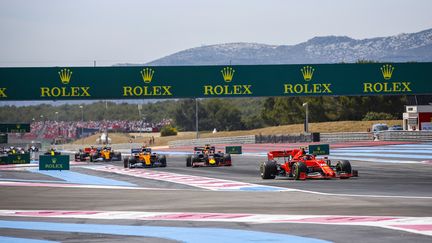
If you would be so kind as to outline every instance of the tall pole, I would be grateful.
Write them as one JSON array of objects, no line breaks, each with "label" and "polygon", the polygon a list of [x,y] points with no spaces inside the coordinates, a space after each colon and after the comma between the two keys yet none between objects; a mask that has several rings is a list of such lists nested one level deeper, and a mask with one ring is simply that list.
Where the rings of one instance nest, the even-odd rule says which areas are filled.
[{"label": "tall pole", "polygon": [[142,124],[143,120],[141,116],[141,114],[142,104],[138,104],[139,121],[139,124],[141,124],[139,127],[139,138],[141,138],[141,131],[143,128]]},{"label": "tall pole", "polygon": [[81,109],[82,116],[81,123],[82,121],[81,128],[81,134],[82,144],[84,144],[83,129],[83,124],[84,126],[83,121],[83,106],[79,106],[80,110]]},{"label": "tall pole", "polygon": [[196,112],[195,117],[196,115],[195,119],[196,117],[195,121],[196,125],[195,123],[196,127],[196,139],[200,138],[199,137],[199,130],[198,123],[199,119],[198,114],[198,98],[195,99],[196,103],[196,108],[195,106],[196,110],[195,108],[196,111],[195,114]]},{"label": "tall pole", "polygon": [[303,103],[303,105],[305,108],[305,120],[304,131],[305,133],[309,133],[308,124],[308,103],[306,102],[307,103]]}]

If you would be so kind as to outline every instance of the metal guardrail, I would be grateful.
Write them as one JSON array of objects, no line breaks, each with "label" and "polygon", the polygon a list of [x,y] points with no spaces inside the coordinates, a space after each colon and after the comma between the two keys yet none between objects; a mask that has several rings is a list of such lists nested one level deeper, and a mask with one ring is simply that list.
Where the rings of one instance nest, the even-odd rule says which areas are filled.
[{"label": "metal guardrail", "polygon": [[320,136],[320,141],[323,142],[341,142],[360,141],[371,141],[375,138],[373,138],[373,133],[367,132],[343,132],[339,133],[321,133]]},{"label": "metal guardrail", "polygon": [[[94,146],[95,147],[104,147],[105,145],[96,144],[86,144],[82,145],[78,144],[69,144],[65,145],[54,145],[52,146],[58,149],[63,150],[77,151],[82,148]],[[125,149],[140,148],[143,146],[143,143],[119,143],[121,144],[116,144],[106,145],[106,146],[110,147],[115,150],[121,149]]]},{"label": "metal guardrail", "polygon": [[13,146],[14,147],[19,147],[27,149],[32,146],[34,146],[40,149],[42,148],[42,144],[40,143],[9,143],[5,144],[0,144],[0,147],[9,147]]},{"label": "metal guardrail", "polygon": [[200,146],[206,144],[254,144],[255,142],[255,135],[249,135],[247,136],[223,137],[213,138],[192,139],[186,140],[182,140],[172,141],[168,143],[169,147],[188,146]]},{"label": "metal guardrail", "polygon": [[[250,135],[246,136],[226,137],[182,140],[172,141],[168,143],[169,147],[190,146],[201,146],[205,144],[254,144],[258,142],[255,135]],[[386,131],[377,134],[377,139],[381,141],[401,141],[424,142],[432,142],[432,131]],[[370,141],[374,140],[374,134],[369,132],[346,132],[342,133],[320,133],[320,142],[345,142],[366,141]],[[110,145],[114,150],[123,149],[138,148],[142,146],[142,143],[124,143],[120,144],[114,144]],[[53,146],[59,149],[77,151],[81,148],[92,146],[88,145],[68,144],[70,145],[59,145]],[[280,139],[276,139],[273,141],[268,141],[268,143],[287,143],[287,141]],[[294,136],[299,134],[289,134],[287,135],[282,135],[289,137]],[[97,145],[91,144],[95,146],[104,146],[102,145]],[[293,142],[301,142],[299,141],[290,141]]]},{"label": "metal guardrail", "polygon": [[319,142],[320,140],[320,134],[318,133],[310,133],[308,134],[298,133],[296,134],[276,135],[255,135],[255,142],[258,143],[289,143],[308,142]]},{"label": "metal guardrail", "polygon": [[385,131],[377,134],[377,139],[381,141],[404,141],[423,142],[432,142],[432,131]]}]

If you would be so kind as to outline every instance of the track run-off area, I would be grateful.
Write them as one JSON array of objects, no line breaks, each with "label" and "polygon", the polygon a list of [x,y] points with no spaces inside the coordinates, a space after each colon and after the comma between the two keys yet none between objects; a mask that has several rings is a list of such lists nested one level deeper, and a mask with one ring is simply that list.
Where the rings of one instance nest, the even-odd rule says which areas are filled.
[{"label": "track run-off area", "polygon": [[[186,167],[186,155],[192,152],[192,147],[168,148],[154,148],[154,152],[167,154],[167,168],[133,169],[123,168],[123,161],[90,163],[84,162],[71,162],[71,171],[39,171],[36,163],[25,165],[0,165],[0,242],[229,242],[432,242],[432,143],[403,143],[361,142],[344,144],[332,144],[329,158],[335,162],[342,159],[349,159],[353,168],[359,171],[359,177],[347,179],[315,180],[297,181],[285,178],[264,181],[259,175],[259,163],[265,160],[267,151],[297,148],[303,144],[261,144],[243,145],[243,155],[232,155],[233,167]],[[217,149],[223,150],[224,145],[216,145]]]}]

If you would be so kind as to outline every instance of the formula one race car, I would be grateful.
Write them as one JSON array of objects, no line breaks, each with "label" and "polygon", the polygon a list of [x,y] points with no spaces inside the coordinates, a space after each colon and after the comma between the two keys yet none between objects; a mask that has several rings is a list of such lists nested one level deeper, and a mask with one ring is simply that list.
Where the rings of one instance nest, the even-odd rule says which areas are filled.
[{"label": "formula one race car", "polygon": [[97,148],[95,153],[91,154],[90,159],[91,162],[104,161],[121,161],[122,157],[120,152],[115,152],[110,148],[112,147],[105,147],[103,148]]},{"label": "formula one race car", "polygon": [[151,148],[148,148],[144,147],[140,149],[131,149],[131,156],[124,159],[124,168],[143,168],[162,167],[166,167],[167,165],[166,156],[164,155],[160,155],[156,153],[152,153]]},{"label": "formula one race car", "polygon": [[80,149],[79,152],[75,153],[75,161],[85,161],[89,160],[92,161],[94,156],[95,158],[96,156],[101,150],[99,147],[99,149],[92,147],[86,147],[88,148]]},{"label": "formula one race car", "polygon": [[186,159],[186,166],[189,167],[198,167],[219,166],[230,166],[232,165],[231,156],[230,154],[225,154],[220,151],[216,152],[215,147],[213,146],[207,145],[203,147],[194,147],[194,153],[193,155],[189,155]]},{"label": "formula one race car", "polygon": [[49,155],[53,156],[57,155],[61,155],[61,153],[56,150],[57,149],[52,148],[50,149],[46,152],[45,151],[44,155]]},{"label": "formula one race car", "polygon": [[32,146],[28,148],[28,152],[35,153],[35,152],[39,152],[39,148],[33,145],[34,146]]},{"label": "formula one race car", "polygon": [[16,147],[12,146],[8,148],[5,148],[1,149],[1,153],[6,154],[24,154],[27,152],[21,147]]},{"label": "formula one race car", "polygon": [[[322,159],[317,158],[315,155],[307,154],[304,149],[292,149],[294,150],[278,151],[274,151],[268,152],[268,161],[262,162],[260,165],[260,172],[262,179],[273,179],[277,176],[283,176],[292,178],[296,180],[303,180],[309,178],[338,178],[343,179],[358,176],[358,172],[356,170],[352,170],[350,162],[346,160],[337,161],[336,165],[332,165],[330,160],[326,158]],[[276,161],[282,159],[283,157],[283,163]]]}]

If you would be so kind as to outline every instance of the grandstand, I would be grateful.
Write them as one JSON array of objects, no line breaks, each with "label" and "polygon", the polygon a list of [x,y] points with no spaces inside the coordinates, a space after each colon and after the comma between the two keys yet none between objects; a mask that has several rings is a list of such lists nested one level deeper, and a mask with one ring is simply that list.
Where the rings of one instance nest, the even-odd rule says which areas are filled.
[{"label": "grandstand", "polygon": [[168,119],[164,119],[157,123],[150,123],[143,121],[112,120],[98,121],[70,122],[58,121],[38,121],[30,124],[31,128],[30,133],[20,134],[9,134],[10,139],[21,142],[28,141],[44,141],[53,144],[70,142],[74,140],[101,132],[122,132],[126,133],[137,132],[157,132],[164,126],[172,124],[172,120]]}]

